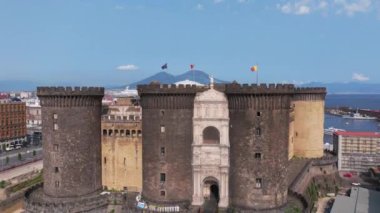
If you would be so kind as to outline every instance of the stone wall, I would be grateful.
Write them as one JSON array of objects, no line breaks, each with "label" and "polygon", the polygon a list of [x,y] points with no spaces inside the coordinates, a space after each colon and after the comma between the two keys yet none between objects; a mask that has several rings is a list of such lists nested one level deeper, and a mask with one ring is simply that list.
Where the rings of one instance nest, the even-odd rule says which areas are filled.
[{"label": "stone wall", "polygon": [[117,122],[102,120],[102,127],[102,185],[108,189],[135,191],[141,191],[142,187],[142,141],[141,122]]},{"label": "stone wall", "polygon": [[296,100],[291,103],[294,105],[294,130],[293,137],[294,141],[293,150],[294,156],[300,157],[313,158],[323,157],[323,151],[324,117],[324,100]]},{"label": "stone wall", "polygon": [[[284,205],[287,201],[287,188],[288,184],[286,179],[287,173],[288,154],[289,122],[289,112],[290,96],[284,95],[265,95],[261,96],[253,95],[236,95],[227,93],[230,105],[230,165],[230,187],[231,205],[240,209],[267,209],[276,208]],[[256,158],[256,153],[260,153],[261,157]],[[260,185],[257,179],[261,180]]]},{"label": "stone wall", "polygon": [[[195,93],[179,94],[165,94],[163,90],[161,95],[158,87],[159,94],[151,95],[149,89],[146,94],[144,91],[140,91],[142,111],[143,147],[143,195],[145,199],[159,203],[172,202],[181,202],[183,201],[190,202],[192,197],[192,167],[191,163],[192,153],[192,149],[191,145],[193,140],[193,129],[192,125],[193,111],[193,106]],[[161,149],[165,149],[163,154]],[[165,176],[163,181],[161,176]]]},{"label": "stone wall", "polygon": [[44,139],[43,148],[44,178],[44,192],[48,195],[54,197],[76,197],[88,194],[96,191],[102,188],[101,181],[101,133],[100,129],[101,125],[101,102],[104,92],[104,88],[82,88],[40,87],[37,90],[37,94],[41,101],[42,113],[42,132]]}]

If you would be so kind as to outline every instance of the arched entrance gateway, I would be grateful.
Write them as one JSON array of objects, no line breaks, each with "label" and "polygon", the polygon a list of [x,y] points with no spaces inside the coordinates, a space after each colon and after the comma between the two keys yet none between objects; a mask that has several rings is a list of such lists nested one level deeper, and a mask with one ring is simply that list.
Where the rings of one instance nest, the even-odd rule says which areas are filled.
[{"label": "arched entrance gateway", "polygon": [[229,175],[229,122],[228,103],[225,94],[214,89],[212,82],[209,90],[197,94],[195,98],[194,105],[193,130],[193,157],[192,161],[193,169],[193,196],[192,205],[197,206],[201,206],[209,208],[227,208],[229,203],[228,181]]},{"label": "arched entrance gateway", "polygon": [[219,184],[217,180],[216,179],[212,177],[207,177],[203,182],[203,194],[204,200],[205,202],[209,201],[213,203],[218,204],[220,200]]}]

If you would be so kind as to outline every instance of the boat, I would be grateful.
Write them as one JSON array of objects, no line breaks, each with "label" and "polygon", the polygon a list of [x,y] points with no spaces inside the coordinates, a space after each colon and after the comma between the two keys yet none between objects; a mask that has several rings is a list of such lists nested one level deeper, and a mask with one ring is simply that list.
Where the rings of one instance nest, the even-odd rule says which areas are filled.
[{"label": "boat", "polygon": [[351,114],[341,116],[343,117],[341,118],[348,119],[352,119],[367,120],[377,120],[377,118],[376,117],[366,116],[368,115],[363,115],[358,112],[358,109],[356,112]]},{"label": "boat", "polygon": [[340,131],[347,131],[343,129],[333,128],[335,127],[329,127],[328,129],[324,129],[324,134],[331,135],[335,132]]}]

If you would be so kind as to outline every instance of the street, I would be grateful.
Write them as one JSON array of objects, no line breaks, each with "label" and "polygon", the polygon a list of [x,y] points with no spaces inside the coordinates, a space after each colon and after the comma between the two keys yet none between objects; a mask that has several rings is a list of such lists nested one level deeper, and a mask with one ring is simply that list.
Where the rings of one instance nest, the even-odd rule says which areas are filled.
[{"label": "street", "polygon": [[[7,152],[2,152],[0,155],[0,171],[1,171],[8,168],[22,164],[26,161],[31,161],[35,159],[41,158],[42,154],[42,147],[40,146],[29,146],[31,147],[27,147],[16,150],[14,150]],[[19,154],[21,154],[21,158],[20,160]]]}]

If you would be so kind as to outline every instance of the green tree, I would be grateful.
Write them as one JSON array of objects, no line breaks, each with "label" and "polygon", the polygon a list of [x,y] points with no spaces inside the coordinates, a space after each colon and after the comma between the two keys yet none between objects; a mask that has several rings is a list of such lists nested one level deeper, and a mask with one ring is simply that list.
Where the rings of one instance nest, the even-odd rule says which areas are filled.
[{"label": "green tree", "polygon": [[18,158],[21,162],[22,159],[22,157],[21,153],[18,153]]},{"label": "green tree", "polygon": [[36,151],[34,149],[33,151],[33,156],[37,155],[36,154]]},{"label": "green tree", "polygon": [[0,188],[5,188],[6,184],[7,183],[3,180],[1,181],[0,182]]}]

